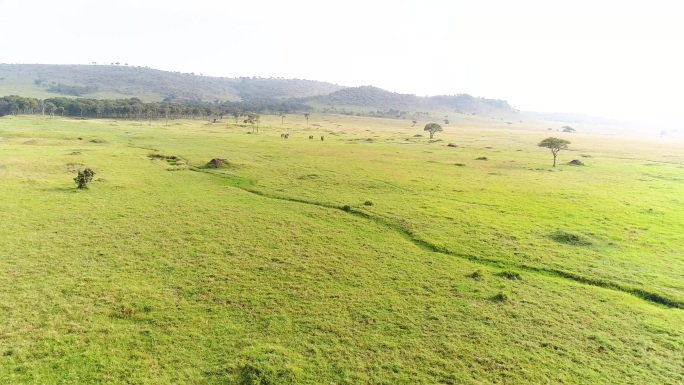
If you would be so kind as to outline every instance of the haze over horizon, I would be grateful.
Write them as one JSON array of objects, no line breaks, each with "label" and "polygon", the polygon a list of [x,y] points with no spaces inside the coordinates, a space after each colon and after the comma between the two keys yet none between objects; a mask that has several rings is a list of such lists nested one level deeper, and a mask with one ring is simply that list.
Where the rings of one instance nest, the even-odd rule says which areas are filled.
[{"label": "haze over horizon", "polygon": [[159,69],[229,77],[251,76],[297,78],[325,81],[347,86],[373,85],[394,92],[414,94],[421,96],[464,93],[489,98],[504,99],[520,110],[576,113],[669,125],[679,119],[679,94],[684,87],[684,60],[677,50],[684,42],[683,5],[666,1],[503,1],[499,0],[443,2],[439,0],[379,2],[344,1],[318,2],[300,0],[284,3],[268,0],[222,3],[207,0],[185,1],[102,1],[68,0],[57,3],[40,0],[29,4],[0,0],[6,18],[0,27],[4,37],[21,32],[21,38],[5,39],[0,63],[78,64],[119,62]]}]

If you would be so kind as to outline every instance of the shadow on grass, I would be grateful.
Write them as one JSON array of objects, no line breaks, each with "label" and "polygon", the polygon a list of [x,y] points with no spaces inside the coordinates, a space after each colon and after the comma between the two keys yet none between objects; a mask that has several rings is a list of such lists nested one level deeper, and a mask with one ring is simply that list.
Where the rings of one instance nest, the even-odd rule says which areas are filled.
[{"label": "shadow on grass", "polygon": [[79,190],[78,188],[74,187],[50,187],[48,188],[43,188],[42,191],[56,192],[69,193],[74,194],[82,192],[88,190]]}]

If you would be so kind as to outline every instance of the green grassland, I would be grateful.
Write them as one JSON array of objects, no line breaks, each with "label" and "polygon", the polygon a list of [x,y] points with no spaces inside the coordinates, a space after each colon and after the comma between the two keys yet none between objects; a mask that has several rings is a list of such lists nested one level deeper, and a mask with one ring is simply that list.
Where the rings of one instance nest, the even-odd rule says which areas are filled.
[{"label": "green grassland", "polygon": [[[429,141],[423,121],[412,128],[410,121],[312,114],[308,126],[303,116],[263,117],[259,134],[233,120],[152,122],[5,117],[0,122],[0,383],[385,384],[583,383],[676,384],[684,382],[684,207],[684,143],[594,134],[553,133],[572,140],[571,148],[559,153],[559,166],[553,169],[551,152],[535,145],[548,135],[543,125],[462,116]],[[77,190],[72,179],[85,166],[97,172],[89,190]],[[204,167],[212,157],[228,160],[219,170]],[[583,160],[585,167],[566,166],[571,159]]]}]

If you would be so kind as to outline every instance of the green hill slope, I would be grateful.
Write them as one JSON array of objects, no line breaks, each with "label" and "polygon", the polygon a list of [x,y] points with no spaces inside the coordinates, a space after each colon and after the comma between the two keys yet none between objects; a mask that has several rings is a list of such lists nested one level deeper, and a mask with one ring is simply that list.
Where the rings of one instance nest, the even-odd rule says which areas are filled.
[{"label": "green hill slope", "polygon": [[298,79],[268,78],[223,78],[157,70],[148,68],[111,65],[55,65],[33,64],[0,64],[0,96],[17,95],[42,99],[62,96],[101,99],[138,98],[148,102],[161,101],[184,102],[244,101],[260,99],[277,99],[300,98],[312,106],[325,108],[333,106],[348,107],[369,110],[395,110],[413,112],[437,111],[441,113],[484,114],[497,117],[514,115],[518,113],[506,101],[475,97],[465,94],[424,97],[387,91],[378,87],[366,86],[349,88],[326,82]]},{"label": "green hill slope", "polygon": [[331,93],[344,87],[330,83],[298,79],[230,78],[214,77],[158,70],[147,68],[110,65],[54,65],[32,64],[0,64],[0,95],[14,94],[42,98],[58,96],[66,96],[96,98],[122,98],[137,97],[146,101],[161,101],[165,99],[175,101],[204,101],[225,100],[234,101],[261,98],[277,98],[308,97]]},{"label": "green hill slope", "polygon": [[362,86],[339,90],[327,95],[311,98],[310,101],[320,104],[338,106],[336,105],[347,106],[352,106],[374,108],[424,108],[424,101],[420,98],[414,95],[394,93],[374,86]]},{"label": "green hill slope", "polygon": [[395,93],[371,86],[360,86],[362,87],[345,88],[329,94],[310,98],[309,102],[323,106],[344,106],[368,108],[394,109],[420,111],[430,110],[447,111],[468,114],[488,113],[507,114],[518,113],[504,100],[498,100],[474,97],[466,94],[419,97],[415,95]]}]

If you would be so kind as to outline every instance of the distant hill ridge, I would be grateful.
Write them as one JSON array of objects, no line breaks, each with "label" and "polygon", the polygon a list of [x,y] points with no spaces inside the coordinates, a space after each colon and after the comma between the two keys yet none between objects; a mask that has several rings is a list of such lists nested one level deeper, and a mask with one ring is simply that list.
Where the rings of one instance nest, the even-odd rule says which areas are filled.
[{"label": "distant hill ridge", "polygon": [[415,95],[395,93],[373,86],[361,86],[359,87],[345,88],[326,95],[309,98],[308,101],[323,105],[344,106],[350,106],[372,108],[399,109],[440,110],[449,110],[462,113],[517,112],[507,101],[474,97],[467,94],[433,96],[427,97],[419,97]]},{"label": "distant hill ridge", "polygon": [[37,97],[72,96],[107,99],[137,97],[146,101],[210,101],[219,100],[234,101],[269,98],[300,98],[328,94],[344,87],[330,83],[299,79],[265,78],[231,78],[204,76],[197,74],[164,71],[141,67],[109,65],[56,65],[34,64],[0,64],[0,95],[17,94],[23,96]]},{"label": "distant hill ridge", "polygon": [[392,92],[373,86],[346,87],[326,82],[298,79],[244,77],[234,78],[204,76],[200,74],[171,72],[142,67],[122,65],[61,65],[39,64],[0,64],[0,96],[11,95],[40,98],[63,96],[102,99],[112,99],[137,97],[144,101],[199,102],[228,101],[246,101],[260,99],[278,99],[299,98],[308,104],[359,107],[370,109],[395,109],[421,111],[430,110],[445,110],[470,114],[494,112],[516,112],[506,101],[474,97],[464,94],[426,97]]}]

